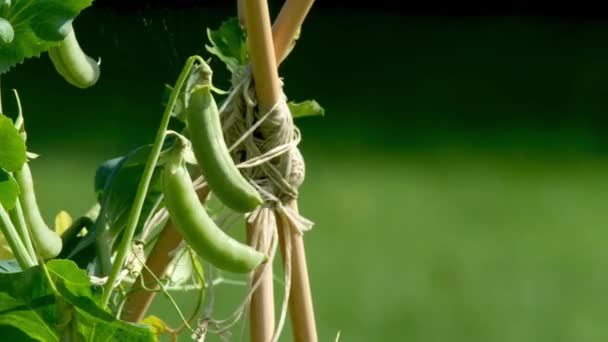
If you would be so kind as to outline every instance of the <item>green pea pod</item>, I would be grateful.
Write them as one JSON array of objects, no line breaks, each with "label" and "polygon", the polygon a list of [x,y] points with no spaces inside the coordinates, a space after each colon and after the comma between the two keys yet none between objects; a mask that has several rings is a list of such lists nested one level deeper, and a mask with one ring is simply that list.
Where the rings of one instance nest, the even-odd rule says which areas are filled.
[{"label": "green pea pod", "polygon": [[4,44],[9,44],[13,41],[14,37],[14,30],[10,22],[5,19],[0,17],[0,46]]},{"label": "green pea pod", "polygon": [[29,227],[31,238],[35,248],[43,259],[48,259],[56,257],[60,252],[62,248],[62,241],[56,232],[48,228],[41,215],[36,200],[31,172],[28,164],[26,163],[21,170],[15,173],[15,177],[20,187],[20,191],[19,200],[22,208],[26,223]]},{"label": "green pea pod", "polygon": [[69,83],[79,88],[87,88],[93,86],[98,81],[100,73],[100,68],[98,63],[90,57],[85,54],[81,48],[76,38],[73,28],[58,46],[53,47],[48,50],[49,56],[54,65],[57,72]]},{"label": "green pea pod", "polygon": [[262,198],[256,190],[242,175],[235,165],[230,155],[223,136],[217,105],[211,93],[211,86],[198,86],[192,91],[186,111],[186,121],[194,154],[210,188],[225,205],[239,212],[250,212],[262,203]]},{"label": "green pea pod", "polygon": [[206,212],[195,192],[190,176],[180,158],[179,162],[170,162],[165,165],[162,171],[162,189],[166,207],[175,226],[185,240],[201,257],[220,269],[237,273],[246,273],[251,271],[267,259],[266,255],[247,245],[241,243],[228,235],[216,225]]}]

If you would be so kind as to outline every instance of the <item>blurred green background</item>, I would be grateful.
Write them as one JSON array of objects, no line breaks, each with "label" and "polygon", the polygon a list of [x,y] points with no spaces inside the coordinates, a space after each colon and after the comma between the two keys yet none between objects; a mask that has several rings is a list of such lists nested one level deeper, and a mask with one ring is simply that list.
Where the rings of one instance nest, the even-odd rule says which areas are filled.
[{"label": "blurred green background", "polygon": [[[606,246],[608,215],[608,142],[607,137],[608,21],[597,19],[519,16],[461,17],[406,15],[388,10],[319,6],[313,8],[294,52],[280,69],[288,97],[293,100],[316,99],[326,108],[326,117],[297,120],[304,136],[301,148],[307,162],[307,178],[301,190],[300,212],[317,223],[305,238],[320,341],[333,341],[339,330],[343,341],[604,341],[608,339],[608,250]],[[31,164],[43,213],[50,220],[61,208],[79,216],[93,203],[93,177],[97,164],[153,140],[162,112],[160,101],[164,83],[173,83],[187,56],[198,53],[204,55],[205,29],[218,27],[222,20],[235,14],[235,6],[213,4],[185,7],[123,5],[100,0],[74,22],[80,42],[89,55],[102,57],[102,76],[97,86],[85,91],[68,86],[55,72],[46,55],[19,66],[1,80],[5,108],[14,114],[15,105],[8,91],[17,88],[24,106],[29,149],[42,156]],[[228,313],[238,300],[243,288],[222,287],[218,291],[218,312]],[[179,318],[161,297],[152,311],[175,325]],[[216,81],[220,87],[227,88],[226,70],[215,60]],[[187,310],[193,295],[176,295]],[[280,4],[275,0],[271,8],[275,14]],[[281,341],[291,340],[287,331]]]}]

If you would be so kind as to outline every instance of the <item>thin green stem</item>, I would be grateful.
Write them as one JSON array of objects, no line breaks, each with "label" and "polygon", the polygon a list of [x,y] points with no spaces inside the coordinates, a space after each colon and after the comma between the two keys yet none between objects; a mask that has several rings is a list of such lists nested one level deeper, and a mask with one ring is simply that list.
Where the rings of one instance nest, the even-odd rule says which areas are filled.
[{"label": "thin green stem", "polygon": [[19,200],[16,200],[15,208],[9,211],[9,215],[27,251],[30,256],[35,262],[37,264],[36,260],[36,256],[27,226],[21,204]]},{"label": "thin green stem", "polygon": [[150,154],[147,161],[141,180],[140,180],[134,202],[130,212],[124,234],[119,246],[116,258],[106,284],[105,283],[102,299],[102,304],[104,307],[108,305],[114,284],[122,268],[128,253],[143,206],[150,182],[159,157],[172,112],[181,90],[195,62],[204,63],[204,60],[199,56],[190,56],[179,76],[166,107]]},{"label": "thin green stem", "polygon": [[143,267],[150,275],[159,286],[159,290],[164,294],[174,307],[176,311],[181,319],[184,325],[191,331],[193,331],[189,323],[189,322],[181,311],[178,305],[173,298],[168,292],[162,282],[146,264],[143,260],[141,260],[136,254],[136,256]]},{"label": "thin green stem", "polygon": [[58,291],[56,286],[51,277],[50,273],[43,260],[40,258],[41,261],[40,266],[52,289],[55,294],[58,294]]},{"label": "thin green stem", "polygon": [[29,255],[26,248],[23,244],[7,212],[0,202],[0,229],[5,238],[9,244],[13,254],[17,260],[17,261],[23,270],[27,269],[36,265],[34,261]]}]

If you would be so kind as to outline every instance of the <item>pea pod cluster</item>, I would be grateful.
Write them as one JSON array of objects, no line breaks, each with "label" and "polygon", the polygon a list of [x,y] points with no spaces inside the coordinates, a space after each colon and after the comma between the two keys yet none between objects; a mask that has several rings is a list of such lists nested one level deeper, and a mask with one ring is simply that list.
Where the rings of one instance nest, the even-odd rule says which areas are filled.
[{"label": "pea pod cluster", "polygon": [[54,65],[57,72],[69,83],[79,88],[87,88],[93,86],[98,81],[100,73],[99,63],[84,53],[78,42],[73,27],[62,42],[58,46],[50,48],[48,51],[49,56]]},{"label": "pea pod cluster", "polygon": [[194,88],[191,94],[186,111],[186,122],[190,137],[193,152],[210,189],[225,205],[238,212],[250,212],[262,203],[262,198],[255,188],[245,179],[233,162],[225,143],[218,111],[217,105],[211,93],[211,85],[201,85]]},{"label": "pea pod cluster", "polygon": [[164,165],[161,178],[162,190],[166,207],[175,227],[180,233],[184,239],[201,257],[220,269],[237,273],[246,273],[251,271],[267,259],[266,255],[247,245],[241,243],[228,235],[216,225],[214,221],[210,218],[195,192],[191,178],[181,159],[176,158]]}]

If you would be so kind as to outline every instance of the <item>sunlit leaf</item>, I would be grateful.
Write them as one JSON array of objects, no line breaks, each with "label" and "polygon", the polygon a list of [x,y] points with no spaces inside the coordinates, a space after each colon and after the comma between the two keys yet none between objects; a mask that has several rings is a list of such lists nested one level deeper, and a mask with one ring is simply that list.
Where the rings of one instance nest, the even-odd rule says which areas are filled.
[{"label": "sunlit leaf", "polygon": [[241,66],[247,64],[248,59],[246,39],[246,33],[241,27],[237,18],[230,18],[222,23],[218,30],[207,29],[208,38],[211,44],[206,46],[206,49],[217,57],[226,64],[227,68],[232,72],[236,71]]},{"label": "sunlit leaf", "polygon": [[4,169],[7,171],[11,172],[20,170],[26,161],[26,151],[25,142],[14,125],[11,119],[1,114],[0,115],[0,168]]},{"label": "sunlit leaf", "polygon": [[20,330],[31,338],[42,341],[61,341],[65,340],[86,341],[127,341],[148,342],[157,340],[151,329],[141,325],[133,324],[118,320],[99,305],[99,291],[91,283],[85,272],[72,261],[55,259],[48,262],[46,266],[58,292],[53,291],[40,265],[18,273],[0,273],[0,330],[9,325]]},{"label": "sunlit leaf", "polygon": [[324,108],[319,105],[315,100],[309,100],[297,103],[293,102],[288,102],[288,106],[290,111],[293,118],[296,118],[312,116],[324,116],[325,112]]},{"label": "sunlit leaf", "polygon": [[16,203],[19,193],[19,186],[13,176],[0,168],[0,204],[7,210],[13,209]]}]

